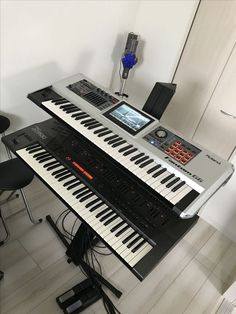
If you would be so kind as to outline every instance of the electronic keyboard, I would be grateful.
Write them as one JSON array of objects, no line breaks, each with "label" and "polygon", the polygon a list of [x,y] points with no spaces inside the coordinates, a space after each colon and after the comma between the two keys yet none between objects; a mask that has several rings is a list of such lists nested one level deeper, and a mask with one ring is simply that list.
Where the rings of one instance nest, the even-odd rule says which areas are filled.
[{"label": "electronic keyboard", "polygon": [[[79,133],[72,130],[53,118],[44,122],[33,125],[4,137],[3,142],[32,169],[35,173],[80,220],[92,229],[95,233],[128,268],[141,280],[148,274],[165,255],[183,236],[193,225],[198,219],[197,215],[190,219],[181,219],[173,209],[173,202],[157,192],[142,180],[137,180],[137,176],[119,164],[108,154],[104,154],[102,150],[98,150],[97,145]],[[164,188],[168,188],[171,193],[178,193],[177,185],[172,184],[161,175],[154,176]],[[147,160],[137,164],[140,169],[153,176],[156,171],[148,171],[144,164]],[[164,167],[160,166],[158,171]]]},{"label": "electronic keyboard", "polygon": [[172,209],[182,218],[191,218],[198,212],[200,208],[217,190],[221,186],[227,182],[233,172],[233,165],[223,159],[167,127],[162,125],[159,121],[146,113],[136,108],[82,75],[79,74],[56,83],[51,86],[29,94],[28,98],[54,117],[76,131],[96,146],[98,151],[111,158],[116,165],[123,168],[126,173],[135,177],[138,182],[143,184],[159,198],[164,199],[171,204]]}]

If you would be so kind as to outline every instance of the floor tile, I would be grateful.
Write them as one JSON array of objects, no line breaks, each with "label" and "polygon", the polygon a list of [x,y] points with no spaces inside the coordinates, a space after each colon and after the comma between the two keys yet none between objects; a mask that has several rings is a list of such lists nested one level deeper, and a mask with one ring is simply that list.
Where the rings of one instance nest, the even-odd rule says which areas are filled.
[{"label": "floor tile", "polygon": [[196,259],[200,262],[206,267],[210,270],[214,270],[213,269],[224,255],[230,245],[231,245],[232,241],[228,239],[228,238],[218,231],[215,231],[214,233],[206,243],[201,249],[196,256]]},{"label": "floor tile", "polygon": [[33,278],[42,271],[41,270],[34,261],[30,255],[28,255],[24,248],[20,244],[18,241],[14,241],[9,243],[5,246],[0,248],[0,268],[4,273],[4,278],[0,284],[0,304],[3,299],[16,290],[22,285]]},{"label": "floor tile", "polygon": [[227,290],[231,284],[235,281],[236,281],[236,244],[232,243],[225,253],[221,260],[218,263],[213,271],[213,274],[218,277],[221,281],[225,282],[225,289],[223,290]]},{"label": "floor tile", "polygon": [[153,314],[159,313],[164,314],[171,314],[169,313],[181,314],[184,312],[190,302],[201,286],[207,279],[211,271],[208,270],[195,259],[181,272],[181,273],[171,285],[165,293],[157,303],[148,313]]},{"label": "floor tile", "polygon": [[54,232],[47,222],[44,221],[40,224],[36,226],[28,232],[18,239],[25,249],[31,256],[41,269],[44,269],[50,265],[54,263],[63,256],[65,255],[65,251],[66,249],[59,239],[57,238]]},{"label": "floor tile", "polygon": [[43,271],[38,275],[34,277],[34,279],[29,281],[21,287],[2,300],[1,301],[1,307],[2,313],[23,314],[28,313],[45,300],[61,286],[74,276],[79,276],[79,269],[72,265],[73,264],[68,265],[63,257],[61,260],[55,263]]},{"label": "floor tile", "polygon": [[190,303],[187,308],[184,314],[198,314],[202,313],[207,314],[211,312],[211,309],[213,309],[215,305],[221,296],[223,289],[224,284],[217,277],[212,274],[209,277],[200,288],[199,290]]}]

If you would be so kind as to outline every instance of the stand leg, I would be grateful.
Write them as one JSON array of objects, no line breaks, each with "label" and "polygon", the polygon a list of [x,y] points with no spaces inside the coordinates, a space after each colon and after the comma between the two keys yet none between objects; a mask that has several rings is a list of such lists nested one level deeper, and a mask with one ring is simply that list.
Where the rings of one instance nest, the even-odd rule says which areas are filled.
[{"label": "stand leg", "polygon": [[70,244],[68,242],[58,228],[49,214],[48,216],[47,214],[46,219],[52,227],[59,237],[67,249],[66,253],[69,258],[68,262],[72,262],[76,265],[81,265],[85,269],[86,273],[92,273],[96,277],[99,282],[107,287],[114,294],[119,298],[121,297],[122,293],[118,290],[103,277],[99,274],[86,263],[83,260],[83,256],[85,252],[86,245],[85,244],[94,242],[95,235],[93,233],[86,225],[82,223],[73,239]]}]

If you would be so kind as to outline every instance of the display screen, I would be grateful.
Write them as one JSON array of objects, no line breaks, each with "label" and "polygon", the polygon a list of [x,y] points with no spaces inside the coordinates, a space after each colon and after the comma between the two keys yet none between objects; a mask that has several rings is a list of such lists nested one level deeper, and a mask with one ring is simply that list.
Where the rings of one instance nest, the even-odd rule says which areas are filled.
[{"label": "display screen", "polygon": [[114,109],[110,110],[104,114],[104,115],[117,124],[132,134],[136,134],[137,133],[149,124],[154,120],[143,113],[135,109],[126,103],[122,102]]}]

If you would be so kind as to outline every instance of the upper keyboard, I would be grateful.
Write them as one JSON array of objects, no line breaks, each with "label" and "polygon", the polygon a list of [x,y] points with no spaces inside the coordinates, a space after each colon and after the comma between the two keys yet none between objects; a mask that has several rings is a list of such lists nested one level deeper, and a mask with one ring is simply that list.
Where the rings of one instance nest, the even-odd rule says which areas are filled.
[{"label": "upper keyboard", "polygon": [[80,133],[116,162],[122,166],[150,189],[163,197],[173,205],[173,209],[183,218],[188,218],[197,213],[201,206],[234,172],[231,164],[189,140],[185,139],[177,133],[162,125],[154,118],[130,105],[92,81],[80,74],[55,83],[51,86],[27,95],[30,99],[46,111],[59,119]]}]

